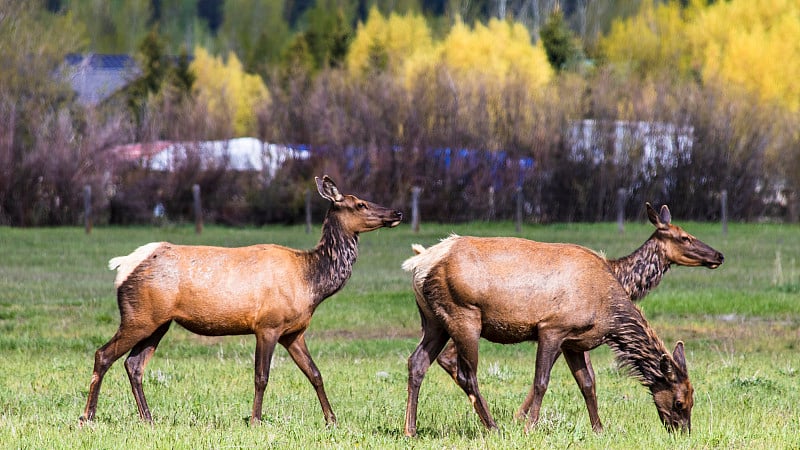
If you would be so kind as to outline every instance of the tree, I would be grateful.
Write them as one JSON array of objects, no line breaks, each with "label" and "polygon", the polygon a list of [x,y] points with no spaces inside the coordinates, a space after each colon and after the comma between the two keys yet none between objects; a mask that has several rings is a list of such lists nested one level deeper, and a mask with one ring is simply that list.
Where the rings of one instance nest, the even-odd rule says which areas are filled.
[{"label": "tree", "polygon": [[205,105],[210,115],[216,120],[227,122],[232,133],[238,136],[251,136],[257,134],[256,107],[269,100],[269,93],[259,75],[247,74],[234,52],[229,53],[226,61],[219,57],[214,57],[201,47],[196,47],[195,52],[195,57],[190,67],[197,77],[194,88],[197,101]]},{"label": "tree", "polygon": [[221,49],[233,51],[239,56],[246,70],[250,72],[266,74],[269,66],[279,61],[281,52],[291,38],[289,26],[284,17],[284,2],[280,0],[242,0],[234,2],[226,2],[224,8],[224,15],[225,19],[219,30],[218,37]]},{"label": "tree", "polygon": [[317,68],[321,69],[331,67],[342,67],[346,56],[353,33],[343,7],[339,5],[337,0],[318,0],[316,5],[306,13],[307,26],[304,32],[304,37],[314,58]]},{"label": "tree", "polygon": [[539,33],[547,55],[548,60],[553,68],[557,71],[561,71],[571,64],[575,64],[581,57],[581,50],[576,38],[568,27],[561,10],[557,8],[551,14],[541,29]]},{"label": "tree", "polygon": [[169,71],[170,63],[164,52],[165,45],[158,33],[157,27],[153,27],[140,44],[137,56],[138,63],[142,73],[140,77],[135,80],[125,89],[127,96],[127,105],[138,126],[142,124],[146,106],[150,97],[160,92],[164,80]]}]

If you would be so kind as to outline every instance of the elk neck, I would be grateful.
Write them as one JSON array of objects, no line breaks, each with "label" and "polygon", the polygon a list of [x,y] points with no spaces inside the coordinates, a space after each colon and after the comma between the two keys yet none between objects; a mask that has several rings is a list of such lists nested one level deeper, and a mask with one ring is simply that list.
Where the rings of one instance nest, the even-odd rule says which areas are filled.
[{"label": "elk neck", "polygon": [[640,300],[659,284],[663,276],[670,269],[670,263],[657,240],[652,237],[630,255],[617,259],[610,259],[608,262],[615,276],[629,295],[632,301]]},{"label": "elk neck", "polygon": [[623,367],[628,368],[633,376],[638,379],[640,383],[651,390],[666,383],[660,364],[662,355],[670,353],[649,325],[638,307],[627,300],[618,304],[613,313],[614,325],[604,339],[606,344],[610,346],[615,353],[618,361]]},{"label": "elk neck", "polygon": [[336,215],[329,212],[326,217],[323,226],[321,239],[315,248],[309,251],[308,278],[312,288],[314,305],[316,306],[328,297],[332,295],[342,288],[351,275],[353,266],[358,256],[358,233],[345,230]]}]

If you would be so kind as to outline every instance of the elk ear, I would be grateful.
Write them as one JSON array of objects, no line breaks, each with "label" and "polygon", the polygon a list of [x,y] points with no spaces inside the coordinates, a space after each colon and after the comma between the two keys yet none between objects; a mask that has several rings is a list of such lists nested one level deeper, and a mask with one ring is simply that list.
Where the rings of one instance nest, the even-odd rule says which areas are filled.
[{"label": "elk ear", "polygon": [[650,221],[656,228],[661,229],[667,229],[670,222],[671,217],[668,208],[664,205],[661,210],[661,215],[656,211],[649,202],[645,204],[646,206],[648,217]]},{"label": "elk ear", "polygon": [[684,348],[684,344],[682,341],[678,341],[673,352],[673,359],[679,368],[685,372],[688,372],[687,368]]},{"label": "elk ear", "polygon": [[677,381],[677,376],[674,369],[672,360],[668,354],[663,354],[660,361],[660,366],[662,373],[667,381],[673,383]]},{"label": "elk ear", "polygon": [[325,174],[322,179],[315,177],[316,182],[319,194],[323,197],[333,202],[338,202],[344,199],[343,195],[339,192],[334,182]]},{"label": "elk ear", "polygon": [[665,204],[666,205],[662,205],[660,212],[660,219],[663,224],[670,224],[671,222],[671,214],[667,205]]}]

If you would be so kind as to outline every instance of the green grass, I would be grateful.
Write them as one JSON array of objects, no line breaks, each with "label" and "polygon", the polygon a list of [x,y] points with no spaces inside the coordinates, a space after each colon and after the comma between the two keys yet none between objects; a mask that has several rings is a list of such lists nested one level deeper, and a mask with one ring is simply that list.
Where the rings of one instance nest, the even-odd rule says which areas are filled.
[{"label": "green grass", "polygon": [[[513,223],[452,225],[424,224],[421,233],[413,234],[407,226],[363,234],[354,274],[346,287],[319,307],[307,335],[310,350],[326,381],[326,389],[340,424],[326,429],[314,390],[281,347],[276,352],[264,404],[264,424],[252,428],[247,422],[253,402],[253,336],[210,338],[196,336],[173,324],[145,373],[145,389],[155,422],[153,426],[140,423],[121,359],[108,371],[100,397],[96,421],[90,428],[77,428],[77,419],[84,408],[95,350],[113,335],[119,319],[113,288],[114,273],[106,269],[107,260],[151,241],[234,246],[270,241],[302,249],[316,245],[319,229],[307,235],[301,227],[229,228],[209,227],[198,237],[191,227],[133,228],[97,228],[87,237],[80,228],[0,229],[0,443],[7,448],[217,448],[244,447],[305,448],[747,448],[799,448],[800,417],[800,229],[797,225],[732,224],[727,235],[715,224],[680,223],[685,229],[724,253],[727,261],[717,270],[675,267],[641,306],[667,346],[684,339],[695,396],[692,435],[674,437],[663,431],[647,390],[617,368],[607,347],[592,351],[598,382],[599,409],[606,428],[602,434],[592,434],[583,400],[564,362],[556,363],[544,401],[541,426],[527,434],[513,416],[533,378],[535,345],[503,346],[482,342],[479,384],[501,431],[485,432],[463,392],[439,368],[431,368],[421,390],[418,439],[402,437],[407,381],[406,359],[419,341],[419,320],[406,273],[399,268],[414,241],[428,246],[451,233],[482,235],[515,235]],[[615,224],[571,224],[523,227],[522,237],[543,241],[580,243],[613,257],[629,254],[653,231],[648,223],[628,223],[624,234],[618,234]]]}]

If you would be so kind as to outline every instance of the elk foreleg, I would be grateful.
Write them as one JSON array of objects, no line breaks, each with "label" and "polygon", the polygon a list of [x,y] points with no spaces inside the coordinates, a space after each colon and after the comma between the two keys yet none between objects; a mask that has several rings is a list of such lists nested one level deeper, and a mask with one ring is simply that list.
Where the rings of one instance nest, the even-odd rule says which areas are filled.
[{"label": "elk foreleg", "polygon": [[315,390],[321,406],[325,419],[327,425],[331,426],[336,424],[336,418],[333,412],[325,391],[321,374],[311,357],[304,339],[304,332],[282,337],[280,342],[285,347],[296,364],[305,375],[311,383]]},{"label": "elk foreleg", "polygon": [[153,334],[136,344],[125,361],[125,366],[141,420],[152,422],[152,417],[143,392],[142,383],[144,368],[154,353],[160,341],[168,330],[170,326],[171,322],[167,322],[159,327]]},{"label": "elk foreleg", "polygon": [[404,435],[411,437],[416,436],[417,431],[416,426],[418,397],[421,384],[428,368],[448,341],[449,336],[444,328],[439,324],[428,320],[421,314],[422,318],[423,336],[415,351],[411,354],[408,360],[408,395],[405,418]]},{"label": "elk foreleg", "polygon": [[268,382],[270,369],[271,360],[277,341],[277,337],[270,332],[256,332],[256,339],[255,364],[255,392],[253,408],[251,416],[251,424],[260,423],[262,416],[263,396]]},{"label": "elk foreleg", "polygon": [[527,432],[539,422],[541,405],[549,383],[551,370],[556,359],[561,353],[560,348],[563,338],[552,335],[548,336],[540,330],[539,342],[537,348],[534,380],[531,392],[532,395],[530,407],[528,411],[528,421],[526,425]]},{"label": "elk foreleg", "polygon": [[592,428],[595,432],[601,432],[603,428],[598,412],[595,377],[588,352],[578,352],[567,350],[563,350],[564,355],[568,365],[580,389],[585,401],[589,415]]},{"label": "elk foreleg", "polygon": [[[518,420],[521,420],[529,417],[530,412],[533,402],[535,395],[535,384],[532,384],[530,389],[523,402],[514,417]],[[554,361],[558,359],[559,355],[561,354],[560,349],[556,355]]]}]

